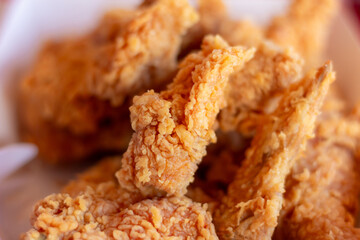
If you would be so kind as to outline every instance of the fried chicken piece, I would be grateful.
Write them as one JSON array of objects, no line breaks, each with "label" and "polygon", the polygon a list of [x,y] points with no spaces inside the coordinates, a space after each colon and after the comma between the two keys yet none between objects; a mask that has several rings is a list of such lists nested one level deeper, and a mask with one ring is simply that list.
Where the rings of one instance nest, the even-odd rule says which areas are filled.
[{"label": "fried chicken piece", "polygon": [[247,150],[246,157],[242,165],[238,170],[234,181],[230,184],[227,195],[223,200],[223,204],[214,217],[215,223],[219,236],[224,239],[270,239],[277,224],[277,220],[282,206],[285,181],[286,177],[298,156],[305,147],[306,141],[313,133],[315,121],[330,84],[334,79],[331,63],[327,63],[315,73],[310,74],[298,83],[294,84],[284,96],[280,104],[273,114],[264,117],[250,148]]},{"label": "fried chicken piece", "polygon": [[32,222],[33,228],[23,235],[22,239],[99,239],[162,239],[174,237],[175,238],[207,239],[212,240],[218,239],[212,221],[211,215],[206,211],[206,207],[198,203],[193,203],[190,199],[183,197],[177,198],[177,197],[149,200],[144,200],[122,209],[119,199],[108,199],[104,198],[108,192],[102,196],[98,196],[88,192],[73,198],[66,194],[55,194],[49,196],[36,205]]},{"label": "fried chicken piece", "polygon": [[220,125],[222,130],[227,131],[236,130],[245,136],[252,136],[262,115],[269,113],[273,109],[272,100],[278,98],[281,92],[285,90],[293,83],[299,80],[301,76],[303,63],[302,59],[295,53],[288,49],[284,50],[268,42],[265,42],[260,45],[255,54],[254,58],[249,61],[242,70],[235,73],[230,77],[229,88],[227,96],[227,106],[221,112],[219,116]]},{"label": "fried chicken piece", "polygon": [[39,119],[43,119],[47,121],[52,122],[54,126],[64,128],[76,134],[86,134],[96,132],[102,119],[110,118],[121,109],[111,107],[109,103],[105,101],[101,101],[89,93],[86,84],[86,79],[91,78],[96,66],[102,63],[105,65],[111,62],[111,58],[104,55],[103,50],[116,41],[117,35],[128,23],[132,18],[136,16],[135,12],[127,12],[123,10],[116,10],[117,14],[107,14],[94,32],[79,39],[70,40],[59,42],[48,42],[39,54],[34,66],[32,70],[21,83],[20,92],[22,96],[22,104],[26,105],[34,115],[39,115]]},{"label": "fried chicken piece", "polygon": [[246,50],[241,47],[230,47],[220,37],[207,36],[204,41],[201,52],[190,54],[180,65],[180,69],[174,80],[167,89],[159,94],[153,91],[149,91],[141,96],[135,97],[133,105],[130,109],[132,126],[135,132],[127,150],[123,157],[122,166],[117,175],[120,185],[131,191],[140,191],[143,195],[152,196],[160,190],[170,195],[183,195],[189,183],[193,181],[195,171],[202,158],[206,153],[206,146],[211,142],[215,142],[214,124],[219,110],[225,106],[224,94],[228,79],[235,67],[240,67],[253,56],[254,49]]},{"label": "fried chicken piece", "polygon": [[305,60],[307,69],[312,68],[317,65],[323,56],[328,29],[329,24],[337,8],[337,0],[322,0],[318,1],[308,0],[293,0],[289,9],[284,15],[275,17],[265,31],[265,37],[282,46],[287,47],[292,46]]},{"label": "fried chicken piece", "polygon": [[64,189],[62,194],[53,194],[40,201],[35,207],[32,223],[33,228],[23,235],[23,239],[90,239],[94,238],[119,239],[163,239],[167,237],[174,237],[212,239],[217,239],[211,216],[207,210],[207,206],[196,203],[185,197],[174,198],[152,199],[144,200],[142,195],[127,191],[119,186],[114,174],[121,164],[121,157],[114,157],[105,159],[79,176],[76,180],[69,183]]},{"label": "fried chicken piece", "polygon": [[338,102],[339,100],[333,97],[328,100],[333,107],[326,109],[317,122],[316,137],[308,143],[308,147],[306,153],[294,166],[286,181],[286,191],[284,195],[284,205],[279,220],[279,225],[275,232],[275,239],[360,239],[360,229],[356,229],[354,225],[358,210],[359,180],[359,176],[356,156],[356,148],[359,141],[360,123],[356,111],[350,115],[339,109],[333,102]]},{"label": "fried chicken piece", "polygon": [[[94,155],[106,153],[121,153],[127,146],[131,138],[132,133],[131,126],[129,122],[129,116],[128,103],[123,104],[122,106],[109,111],[99,123],[98,129],[94,133],[80,134],[75,134],[69,130],[59,128],[50,121],[48,121],[33,111],[33,107],[37,106],[25,101],[30,99],[22,99],[21,105],[22,109],[20,116],[22,122],[20,128],[21,136],[24,140],[35,143],[38,147],[41,159],[53,163],[67,163],[77,161],[85,160]],[[88,101],[87,105],[92,104]]]},{"label": "fried chicken piece", "polygon": [[181,35],[185,33],[187,29],[197,21],[198,17],[195,11],[186,0],[175,1],[169,0],[159,0],[145,8],[139,8],[140,13],[127,25],[122,33],[110,49],[113,54],[113,60],[109,66],[100,72],[101,80],[95,77],[86,82],[90,85],[90,92],[103,99],[107,99],[111,101],[114,106],[122,103],[124,96],[130,93],[136,93],[138,89],[144,86],[153,86],[167,78],[169,74],[175,69],[177,64],[176,59],[180,44]]},{"label": "fried chicken piece", "polygon": [[[32,71],[24,80],[21,85],[21,116],[24,139],[32,141],[39,145],[40,151],[44,158],[56,162],[66,159],[70,161],[80,158],[84,158],[99,151],[116,151],[123,150],[127,143],[129,132],[128,115],[129,99],[136,93],[140,93],[150,87],[157,88],[163,84],[175,69],[177,56],[181,37],[185,32],[196,20],[197,16],[193,8],[184,0],[179,1],[159,0],[147,8],[142,8],[135,11],[116,10],[107,14],[94,32],[82,38],[58,43],[50,43],[42,50]],[[106,98],[112,101],[112,106]]]},{"label": "fried chicken piece", "polygon": [[358,202],[359,187],[356,163],[352,152],[346,147],[337,144],[330,138],[321,139],[320,135],[315,140],[310,142],[310,146],[306,156],[299,161],[294,167],[290,176],[287,181],[286,193],[284,203],[283,217],[280,218],[280,224],[276,234],[276,239],[360,239],[360,229],[354,228],[356,214],[358,207]]},{"label": "fried chicken piece", "polygon": [[[103,190],[97,186],[103,185],[112,186],[117,186],[115,175],[116,171],[121,168],[121,157],[109,157],[102,160],[94,166],[87,170],[83,173],[78,176],[77,179],[70,182],[63,188],[63,193],[68,193],[71,197],[75,197],[83,193],[89,188]],[[208,195],[199,188],[190,186],[186,195],[190,199],[195,202],[206,203],[208,207],[208,211],[212,213],[219,203],[219,201],[214,199]],[[134,201],[143,199],[141,196],[135,195],[136,196]],[[129,205],[129,203],[125,203],[125,205]]]}]

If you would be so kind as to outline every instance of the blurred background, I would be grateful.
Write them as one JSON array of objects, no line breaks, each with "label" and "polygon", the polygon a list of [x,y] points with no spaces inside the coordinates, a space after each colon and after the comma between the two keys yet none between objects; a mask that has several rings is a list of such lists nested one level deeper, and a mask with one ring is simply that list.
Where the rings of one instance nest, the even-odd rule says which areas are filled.
[{"label": "blurred background", "polygon": [[[348,10],[351,14],[352,13],[354,18],[355,18],[358,25],[359,35],[360,37],[360,0],[342,0],[345,6]],[[10,2],[15,1],[23,1],[21,0],[0,0],[0,22],[6,9]],[[134,0],[128,0],[131,1],[136,1]],[[278,0],[274,0],[272,1],[276,1]],[[1,28],[1,23],[0,26]]]}]

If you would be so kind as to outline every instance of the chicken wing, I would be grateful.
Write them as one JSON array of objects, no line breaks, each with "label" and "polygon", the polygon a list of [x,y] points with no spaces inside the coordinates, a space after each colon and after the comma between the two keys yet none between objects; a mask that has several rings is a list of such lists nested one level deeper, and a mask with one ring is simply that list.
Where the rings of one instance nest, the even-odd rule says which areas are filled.
[{"label": "chicken wing", "polygon": [[147,7],[143,7],[133,11],[118,10],[108,13],[94,32],[82,38],[58,43],[49,43],[40,54],[32,72],[21,83],[21,107],[20,111],[25,139],[37,143],[44,158],[53,161],[69,160],[83,158],[103,150],[123,150],[127,143],[130,126],[128,122],[128,109],[131,97],[136,93],[140,93],[149,88],[158,88],[171,76],[176,67],[181,37],[186,31],[198,19],[195,10],[184,0],[178,1],[160,0]]},{"label": "chicken wing", "polygon": [[134,104],[130,109],[132,126],[135,132],[122,161],[122,167],[117,174],[120,185],[131,191],[140,191],[145,195],[150,196],[157,194],[159,190],[171,195],[183,195],[189,183],[193,181],[194,176],[197,166],[206,152],[206,146],[211,142],[215,141],[214,125],[218,111],[225,106],[224,91],[227,85],[229,75],[233,72],[234,68],[241,66],[252,57],[254,50],[246,50],[240,47],[230,47],[219,37],[207,36],[204,41],[201,52],[190,54],[180,65],[180,69],[174,80],[167,89],[159,94],[151,91],[134,98]]},{"label": "chicken wing", "polygon": [[284,96],[280,104],[274,113],[264,118],[250,147],[247,151],[245,160],[237,172],[235,179],[228,189],[228,194],[223,200],[223,205],[215,215],[214,219],[217,231],[220,237],[224,239],[270,239],[277,224],[277,221],[282,205],[285,181],[286,177],[299,154],[305,147],[306,141],[313,133],[315,121],[330,84],[334,79],[334,74],[330,63],[327,63],[315,73],[310,74],[298,83],[294,84]]}]

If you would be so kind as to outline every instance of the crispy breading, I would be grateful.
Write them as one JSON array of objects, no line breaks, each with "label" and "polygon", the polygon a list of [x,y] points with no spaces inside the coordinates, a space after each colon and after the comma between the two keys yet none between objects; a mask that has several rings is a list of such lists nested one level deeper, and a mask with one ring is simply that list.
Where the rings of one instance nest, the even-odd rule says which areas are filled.
[{"label": "crispy breading", "polygon": [[316,67],[323,56],[324,52],[326,39],[330,22],[337,9],[337,0],[320,0],[316,1],[310,0],[293,0],[287,12],[283,15],[275,17],[265,31],[265,36],[281,46],[288,47],[293,47],[305,60],[307,69]]},{"label": "crispy breading", "polygon": [[311,73],[298,83],[294,84],[284,96],[274,113],[264,117],[250,148],[246,151],[246,158],[238,170],[234,181],[230,184],[227,195],[223,200],[222,206],[215,215],[214,219],[219,236],[224,239],[271,239],[282,205],[285,181],[286,177],[298,156],[305,148],[307,139],[312,136],[316,119],[324,98],[331,83],[334,79],[331,63],[327,63],[315,73]]},{"label": "crispy breading", "polygon": [[227,106],[221,112],[219,116],[220,126],[222,130],[227,131],[236,130],[246,136],[252,136],[258,124],[259,118],[271,110],[271,100],[278,98],[280,93],[288,88],[293,83],[297,81],[301,78],[303,62],[301,58],[295,53],[289,49],[284,50],[268,42],[263,42],[258,48],[253,59],[246,63],[245,67],[231,76],[229,84],[229,88],[227,96]]},{"label": "crispy breading", "polygon": [[177,197],[149,200],[144,200],[121,209],[116,199],[104,199],[88,192],[73,198],[66,194],[58,194],[50,195],[36,205],[32,222],[33,228],[22,236],[23,239],[124,239],[153,239],[180,238],[203,239],[214,240],[218,239],[212,221],[211,215],[206,211],[206,207],[198,203],[193,203],[190,199],[183,197]]},{"label": "crispy breading", "polygon": [[[128,108],[131,97],[136,93],[140,93],[149,88],[159,88],[173,73],[176,67],[181,37],[190,26],[196,21],[197,17],[195,10],[184,0],[179,1],[159,0],[149,6],[132,11],[116,10],[106,14],[97,28],[91,33],[78,39],[48,43],[40,53],[33,69],[22,82],[20,93],[20,117],[24,131],[24,138],[37,144],[44,159],[54,162],[82,159],[100,151],[120,151],[125,149],[129,139]],[[55,150],[50,152],[51,147]]]},{"label": "crispy breading", "polygon": [[152,199],[144,200],[143,196],[129,192],[119,186],[114,174],[121,164],[121,157],[106,158],[98,164],[83,173],[75,180],[70,182],[64,189],[62,194],[53,194],[40,201],[35,207],[32,222],[33,228],[23,235],[23,239],[67,239],[71,238],[78,239],[90,239],[95,238],[118,239],[162,239],[168,237],[179,237],[198,238],[213,240],[218,239],[215,230],[210,213],[206,210],[207,206],[196,203],[185,197],[174,198]]},{"label": "crispy breading", "polygon": [[116,174],[121,185],[130,191],[140,191],[145,195],[150,196],[158,194],[159,190],[171,195],[183,195],[189,183],[193,181],[195,171],[202,158],[206,153],[206,146],[211,142],[215,142],[214,124],[219,110],[225,106],[224,92],[227,85],[229,75],[233,72],[235,67],[240,67],[253,56],[254,49],[246,50],[241,47],[230,47],[218,36],[207,36],[202,46],[202,51],[191,54],[180,64],[180,69],[174,80],[167,89],[159,94],[151,91],[134,98],[134,105],[130,108],[132,127],[135,132],[123,158],[121,170]]},{"label": "crispy breading", "polygon": [[349,114],[341,110],[332,102],[339,102],[337,98],[331,97],[327,99],[333,107],[325,109],[323,113],[317,122],[316,134],[316,138],[310,141],[306,153],[302,158],[297,161],[286,181],[286,191],[284,197],[284,205],[279,220],[279,225],[276,230],[275,235],[275,239],[360,239],[360,230],[354,227],[355,219],[358,212],[359,180],[359,176],[356,156],[358,141],[359,143],[360,123],[356,112]]}]

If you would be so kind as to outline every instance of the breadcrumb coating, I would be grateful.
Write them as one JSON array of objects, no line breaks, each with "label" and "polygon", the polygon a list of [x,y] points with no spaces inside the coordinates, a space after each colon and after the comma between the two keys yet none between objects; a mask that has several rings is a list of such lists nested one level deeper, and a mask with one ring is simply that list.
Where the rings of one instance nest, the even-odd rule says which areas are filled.
[{"label": "breadcrumb coating", "polygon": [[130,109],[132,126],[135,132],[122,161],[122,167],[116,175],[121,185],[130,191],[140,191],[143,195],[150,196],[158,194],[159,190],[171,195],[183,195],[189,183],[193,181],[195,171],[202,158],[206,153],[206,146],[211,142],[215,142],[214,124],[219,110],[225,106],[224,92],[230,75],[236,67],[240,67],[253,56],[254,49],[246,50],[241,47],[230,47],[218,36],[207,36],[202,46],[202,51],[191,54],[180,64],[180,69],[174,80],[167,89],[159,94],[153,91],[149,91],[141,96],[135,97],[133,105]]},{"label": "breadcrumb coating", "polygon": [[64,193],[51,195],[42,200],[36,205],[32,219],[33,228],[23,235],[22,239],[169,239],[205,239],[214,240],[218,239],[215,230],[210,213],[206,211],[208,206],[195,203],[185,197],[174,198],[150,199],[144,200],[143,196],[129,192],[119,186],[114,176],[115,171],[121,166],[121,157],[114,157],[105,159],[81,175],[75,180],[69,183],[64,189]]},{"label": "breadcrumb coating", "polygon": [[121,10],[115,10],[106,14],[97,28],[91,33],[82,38],[48,43],[40,53],[33,69],[21,83],[20,98],[21,105],[20,114],[25,140],[34,142],[40,147],[40,153],[44,159],[54,162],[69,161],[82,159],[100,151],[114,151],[124,150],[129,139],[128,110],[130,99],[134,94],[142,92],[150,87],[158,88],[171,77],[176,68],[177,60],[181,37],[190,26],[196,22],[197,15],[194,9],[184,0],[179,1],[159,0],[150,6],[131,11]]},{"label": "breadcrumb coating", "polygon": [[285,180],[299,154],[305,149],[306,141],[312,136],[315,124],[315,120],[318,114],[325,96],[331,83],[334,79],[331,63],[327,63],[315,73],[311,73],[298,83],[294,84],[284,96],[280,104],[273,114],[264,117],[250,148],[246,151],[246,159],[238,170],[234,181],[230,184],[227,195],[223,200],[223,205],[216,213],[214,218],[218,234],[223,239],[271,239],[274,230],[277,225],[277,220],[282,206]]},{"label": "breadcrumb coating", "polygon": [[352,113],[347,113],[337,106],[340,101],[333,96],[327,100],[332,107],[328,107],[317,121],[316,138],[310,141],[305,155],[297,161],[288,177],[286,181],[286,191],[284,197],[284,203],[279,220],[279,224],[274,239],[360,239],[360,230],[354,227],[355,222],[355,218],[358,212],[359,180],[359,170],[357,164],[357,147],[359,139],[359,130],[360,124],[356,110]]},{"label": "breadcrumb coating", "polygon": [[298,81],[301,77],[303,64],[303,60],[295,53],[289,49],[284,50],[268,42],[264,42],[258,48],[253,59],[246,63],[243,69],[236,72],[231,76],[229,83],[229,89],[226,96],[228,105],[221,111],[219,118],[220,126],[222,130],[227,131],[236,130],[246,136],[252,136],[258,124],[259,118],[271,110],[271,100],[277,98],[280,93],[288,88],[293,83]]}]

